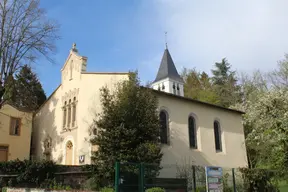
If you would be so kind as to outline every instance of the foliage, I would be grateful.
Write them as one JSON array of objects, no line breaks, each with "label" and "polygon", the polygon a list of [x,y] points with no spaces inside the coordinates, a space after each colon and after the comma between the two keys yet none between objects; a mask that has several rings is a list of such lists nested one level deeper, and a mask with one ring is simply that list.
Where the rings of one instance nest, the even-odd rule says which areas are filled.
[{"label": "foliage", "polygon": [[25,63],[34,62],[41,56],[43,56],[49,60],[52,61],[50,54],[54,52],[55,48],[54,44],[58,37],[57,32],[58,34],[59,29],[58,25],[53,21],[47,18],[44,10],[40,6],[40,0],[2,0],[0,3],[0,13],[1,17],[0,28],[0,96],[0,108],[4,101],[3,96],[9,85],[7,79],[15,74]]},{"label": "foliage", "polygon": [[165,192],[165,190],[159,187],[153,187],[155,188],[150,188],[144,191],[147,192]]},{"label": "foliage", "polygon": [[40,186],[40,188],[48,189],[53,190],[71,190],[71,187],[67,185],[63,185],[62,183],[58,183],[55,179],[48,179],[44,181]]},{"label": "foliage", "polygon": [[[129,80],[124,80],[116,85],[116,89],[112,91],[105,87],[101,88],[101,95],[102,113],[98,114],[94,119],[94,123],[93,128],[98,128],[98,134],[90,141],[94,145],[98,145],[98,150],[93,155],[92,160],[98,168],[98,177],[102,180],[112,180],[114,171],[114,165],[116,161],[125,162],[130,162],[139,163],[143,162],[157,165],[156,170],[160,169],[160,163],[162,156],[161,149],[159,143],[159,130],[160,126],[157,112],[158,102],[156,97],[150,89],[140,87],[140,82],[137,76],[137,73],[129,73]],[[104,182],[99,185],[103,186]]]},{"label": "foliage", "polygon": [[95,191],[99,189],[98,183],[100,182],[97,181],[97,177],[93,176],[95,177],[92,177],[85,181],[85,182],[82,186],[83,189],[86,190],[90,190]]},{"label": "foliage", "polygon": [[114,192],[114,189],[112,188],[105,187],[101,189],[100,188],[100,192]]},{"label": "foliage", "polygon": [[240,86],[238,84],[237,86],[237,81],[235,73],[235,71],[231,71],[231,66],[228,62],[226,58],[223,58],[221,62],[216,62],[215,65],[216,69],[211,71],[213,75],[212,80],[213,88],[219,97],[220,99],[220,105],[224,107],[230,107],[230,106],[235,104],[241,100],[240,90]]},{"label": "foliage", "polygon": [[261,94],[259,93],[257,97],[257,102],[247,101],[246,105],[247,105],[246,113],[244,117],[244,123],[246,130],[246,139],[247,147],[250,151],[250,152],[254,151],[254,156],[250,163],[252,167],[267,168],[281,170],[286,170],[288,163],[288,125],[287,121],[288,101],[288,91],[283,90],[272,90]]},{"label": "foliage", "polygon": [[277,178],[277,175],[275,175],[275,172],[267,170],[261,169],[253,169],[241,168],[240,170],[243,176],[244,182],[244,190],[248,192],[259,192],[257,191],[266,192],[278,192],[277,181],[276,183],[275,178]]},{"label": "foliage", "polygon": [[15,106],[33,111],[37,109],[45,102],[46,98],[46,96],[41,84],[37,77],[37,76],[32,70],[30,66],[26,65],[24,65],[20,71],[16,76],[13,82],[13,80],[12,80],[14,87],[10,85],[7,87],[11,90],[6,92],[4,96],[8,101],[12,102]]},{"label": "foliage", "polygon": [[17,182],[14,184],[33,183],[38,186],[39,185],[47,179],[52,178],[57,168],[54,162],[50,161],[38,161],[40,162],[26,160],[22,161],[18,160],[13,160],[15,161],[1,162],[0,163],[0,173],[11,174],[16,174],[18,175],[15,180],[10,180],[9,183],[13,182]]},{"label": "foliage", "polygon": [[218,96],[215,91],[214,91],[211,83],[211,79],[208,75],[207,73],[203,72],[201,73],[196,71],[195,69],[191,70],[185,68],[182,72],[182,76],[184,80],[184,93],[185,97],[190,97],[190,98],[214,104],[219,104],[220,100]]}]

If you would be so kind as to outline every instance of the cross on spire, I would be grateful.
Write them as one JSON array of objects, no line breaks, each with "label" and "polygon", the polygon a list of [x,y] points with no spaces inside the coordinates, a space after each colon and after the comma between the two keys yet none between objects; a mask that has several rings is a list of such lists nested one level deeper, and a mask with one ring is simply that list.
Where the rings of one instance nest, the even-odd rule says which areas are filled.
[{"label": "cross on spire", "polygon": [[168,49],[167,36],[167,32],[165,32],[165,43],[166,49]]}]

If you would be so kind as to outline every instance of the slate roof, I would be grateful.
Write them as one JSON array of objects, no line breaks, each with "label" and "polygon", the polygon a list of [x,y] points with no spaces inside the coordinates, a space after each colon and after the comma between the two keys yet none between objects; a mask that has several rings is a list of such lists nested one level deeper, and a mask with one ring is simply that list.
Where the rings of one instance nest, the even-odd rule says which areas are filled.
[{"label": "slate roof", "polygon": [[158,70],[158,72],[155,80],[153,81],[156,82],[169,77],[170,78],[177,81],[182,82],[183,82],[183,80],[178,73],[168,49],[166,48],[163,55],[160,66]]}]

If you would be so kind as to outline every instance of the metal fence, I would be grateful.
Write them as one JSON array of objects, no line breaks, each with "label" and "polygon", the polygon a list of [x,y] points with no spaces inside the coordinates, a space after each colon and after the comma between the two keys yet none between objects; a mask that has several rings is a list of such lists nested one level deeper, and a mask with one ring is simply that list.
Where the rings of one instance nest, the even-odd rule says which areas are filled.
[{"label": "metal fence", "polygon": [[[149,188],[158,187],[165,189],[168,192],[206,192],[206,176],[205,167],[198,166],[176,165],[160,165],[162,166],[147,164],[125,163],[121,163],[117,162],[115,166],[115,192],[143,192]],[[221,178],[223,192],[236,192],[259,191],[260,188],[263,191],[274,191],[274,186],[267,190],[260,186],[254,190],[248,187],[251,185],[249,178],[243,176],[243,172],[240,171],[240,169],[222,168],[223,173]],[[276,171],[266,170],[270,175],[269,182],[282,192],[288,191],[288,184],[282,175],[280,178],[279,175],[273,173]],[[256,185],[262,185],[261,177]],[[286,191],[285,185],[287,185],[287,189]],[[268,178],[263,178],[264,180]],[[282,186],[283,190],[281,190]]]}]

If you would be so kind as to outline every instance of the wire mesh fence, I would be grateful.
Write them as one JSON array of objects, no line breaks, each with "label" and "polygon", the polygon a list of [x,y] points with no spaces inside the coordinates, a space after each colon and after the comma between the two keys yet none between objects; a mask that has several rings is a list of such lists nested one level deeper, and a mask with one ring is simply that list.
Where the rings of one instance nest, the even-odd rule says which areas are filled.
[{"label": "wire mesh fence", "polygon": [[[115,186],[116,192],[143,192],[150,188],[159,187],[163,189],[167,192],[207,192],[206,170],[205,167],[200,166],[174,165],[157,165],[147,164],[125,163],[116,163]],[[223,192],[251,192],[262,191],[273,192],[279,191],[281,192],[288,191],[287,175],[284,171],[261,170],[222,168],[221,187]]]}]

